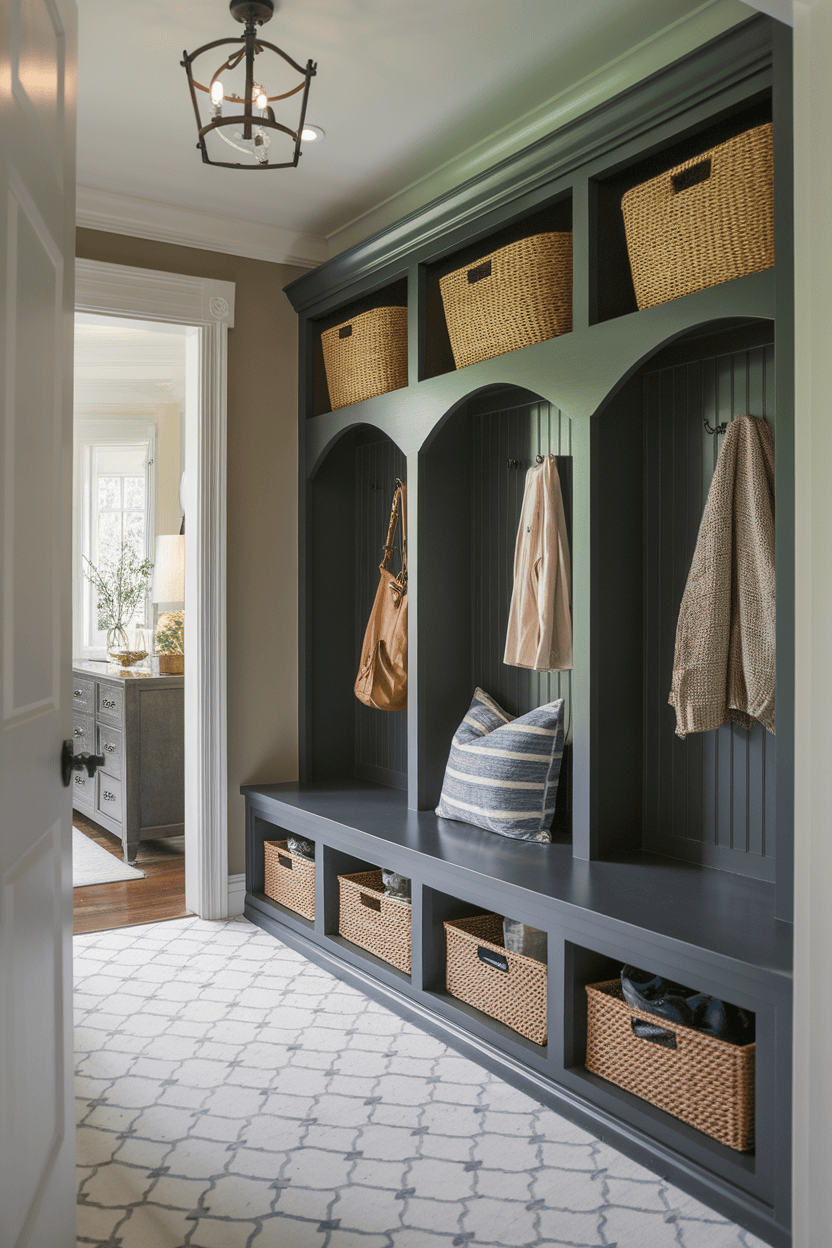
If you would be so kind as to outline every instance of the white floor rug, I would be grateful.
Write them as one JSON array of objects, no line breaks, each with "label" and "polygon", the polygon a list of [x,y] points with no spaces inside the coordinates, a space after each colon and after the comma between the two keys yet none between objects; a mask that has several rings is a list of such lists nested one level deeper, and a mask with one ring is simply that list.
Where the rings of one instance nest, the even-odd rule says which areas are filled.
[{"label": "white floor rug", "polygon": [[75,937],[78,1248],[497,1248],[596,1248],[766,1248],[760,1240],[321,969],[243,919],[213,922],[191,918]]},{"label": "white floor rug", "polygon": [[77,887],[145,878],[145,872],[128,865],[93,841],[77,828],[73,826],[73,888]]}]

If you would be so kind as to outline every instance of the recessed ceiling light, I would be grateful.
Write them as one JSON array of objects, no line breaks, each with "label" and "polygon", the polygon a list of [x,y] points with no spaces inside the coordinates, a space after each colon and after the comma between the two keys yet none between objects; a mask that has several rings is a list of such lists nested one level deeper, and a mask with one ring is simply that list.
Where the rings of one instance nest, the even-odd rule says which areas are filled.
[{"label": "recessed ceiling light", "polygon": [[301,133],[302,140],[309,143],[322,141],[325,137],[325,132],[319,127],[305,123]]}]

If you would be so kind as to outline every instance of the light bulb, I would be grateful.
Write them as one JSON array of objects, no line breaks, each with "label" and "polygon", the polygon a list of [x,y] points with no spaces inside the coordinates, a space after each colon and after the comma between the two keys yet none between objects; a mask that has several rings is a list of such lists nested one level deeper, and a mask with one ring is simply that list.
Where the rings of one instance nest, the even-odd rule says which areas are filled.
[{"label": "light bulb", "polygon": [[268,97],[262,88],[256,96],[256,104],[259,109],[264,110],[268,107]]},{"label": "light bulb", "polygon": [[254,135],[254,153],[257,160],[260,164],[267,164],[269,159],[267,150],[270,144],[270,140],[263,130],[258,127]]},{"label": "light bulb", "polygon": [[210,91],[212,102],[216,105],[220,104],[224,95],[224,90],[222,82],[217,79],[212,82]]},{"label": "light bulb", "polygon": [[306,142],[321,142],[325,136],[324,131],[319,127],[306,123],[301,132],[301,139]]}]

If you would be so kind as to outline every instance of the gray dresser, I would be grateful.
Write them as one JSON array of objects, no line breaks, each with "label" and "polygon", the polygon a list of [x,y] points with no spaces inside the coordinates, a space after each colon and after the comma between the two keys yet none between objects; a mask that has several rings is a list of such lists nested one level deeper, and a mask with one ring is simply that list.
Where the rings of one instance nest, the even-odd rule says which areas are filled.
[{"label": "gray dresser", "polygon": [[104,756],[105,763],[91,779],[85,771],[73,772],[73,807],[121,839],[125,861],[134,863],[141,840],[181,835],[184,831],[184,676],[168,676],[83,662],[73,665],[73,735],[76,754],[83,751]]}]

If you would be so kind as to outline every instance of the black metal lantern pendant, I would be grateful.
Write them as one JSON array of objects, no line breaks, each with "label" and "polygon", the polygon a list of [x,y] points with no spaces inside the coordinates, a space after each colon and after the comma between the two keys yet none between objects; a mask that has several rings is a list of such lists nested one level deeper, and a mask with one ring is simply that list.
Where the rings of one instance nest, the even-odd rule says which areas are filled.
[{"label": "black metal lantern pendant", "polygon": [[[231,15],[245,27],[243,36],[212,41],[191,54],[184,51],[182,65],[186,70],[198,129],[198,145],[205,163],[236,169],[261,169],[294,167],[298,164],[310,82],[316,71],[316,64],[310,60],[304,69],[278,47],[260,38],[256,29],[272,18],[274,11],[274,0],[230,0]],[[233,45],[234,51],[203,81],[198,81],[193,74],[194,62],[203,55],[226,45]],[[300,95],[300,106],[296,129],[276,120],[273,104]],[[271,139],[283,135],[284,154],[292,153],[291,159],[280,160],[270,159]],[[236,159],[218,159],[224,153],[219,139],[236,152]],[[275,53],[278,60],[263,55],[268,52]],[[200,109],[201,101],[205,107],[205,121]],[[302,79],[294,85],[296,74]]]}]

